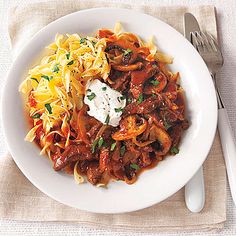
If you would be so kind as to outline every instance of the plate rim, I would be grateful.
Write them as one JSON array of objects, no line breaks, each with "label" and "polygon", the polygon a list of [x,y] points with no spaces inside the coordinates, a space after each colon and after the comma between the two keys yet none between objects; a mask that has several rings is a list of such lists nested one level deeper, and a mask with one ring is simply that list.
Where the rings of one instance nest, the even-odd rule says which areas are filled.
[{"label": "plate rim", "polygon": [[[98,213],[114,214],[115,213],[123,213],[135,211],[150,207],[155,204],[161,202],[174,194],[182,188],[191,178],[187,181],[185,183],[179,184],[175,191],[166,195],[160,200],[157,202],[151,202],[144,204],[141,206],[134,207],[130,209],[124,210],[119,211],[119,210],[109,212],[105,211],[89,209],[81,207],[75,207],[74,205],[62,200],[58,198],[53,194],[50,193],[45,190],[36,182],[32,178],[21,164],[19,158],[15,157],[17,156],[14,150],[14,147],[11,146],[6,126],[7,119],[5,114],[6,108],[5,103],[6,105],[7,82],[11,76],[14,67],[18,62],[24,51],[26,51],[32,41],[38,37],[52,25],[61,21],[72,15],[80,14],[78,13],[82,12],[86,12],[114,10],[120,10],[128,12],[134,12],[137,14],[152,18],[154,20],[160,23],[160,22],[182,37],[185,42],[193,47],[189,41],[179,32],[174,28],[168,24],[158,18],[142,12],[128,9],[124,8],[106,7],[101,7],[97,8],[93,8],[81,10],[68,14],[57,19],[51,22],[45,26],[32,36],[23,46],[21,50],[19,50],[7,74],[3,89],[2,96],[2,118],[3,130],[8,149],[12,156],[14,161],[18,167],[28,180],[42,192],[53,199],[59,202],[72,207],[91,212]],[[218,116],[217,109],[217,103],[216,96],[214,93],[213,97],[214,105],[214,117],[213,126],[211,131],[211,135],[208,147],[205,149],[206,154],[204,158],[202,158],[201,165],[203,164],[207,157],[213,144],[217,126],[217,120]],[[202,65],[208,70],[206,65],[200,55],[196,51],[195,55],[200,59]],[[213,82],[211,79],[210,83],[213,91],[214,87]],[[198,170],[197,168],[196,171],[191,174],[192,178]],[[208,74],[210,79],[210,73]]]}]

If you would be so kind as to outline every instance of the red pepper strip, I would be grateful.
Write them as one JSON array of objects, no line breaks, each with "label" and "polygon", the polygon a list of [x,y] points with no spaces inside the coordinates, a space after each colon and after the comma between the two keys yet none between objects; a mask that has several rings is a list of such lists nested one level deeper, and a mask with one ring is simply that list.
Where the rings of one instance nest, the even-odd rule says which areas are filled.
[{"label": "red pepper strip", "polygon": [[109,158],[109,149],[104,147],[102,147],[100,153],[99,164],[99,168],[101,172],[103,172],[108,168]]},{"label": "red pepper strip", "polygon": [[102,29],[97,32],[99,33],[97,33],[99,38],[108,38],[114,34],[111,30],[103,29]]},{"label": "red pepper strip", "polygon": [[29,97],[29,101],[28,99],[30,107],[36,107],[37,103],[32,93],[31,93]]},{"label": "red pepper strip", "polygon": [[[167,83],[167,77],[162,73],[159,74],[154,76],[154,80],[151,81],[150,80],[150,82],[146,87],[145,85],[144,92],[146,94],[157,94],[161,92],[162,92],[162,90],[166,87]],[[152,81],[154,81],[155,84],[155,80],[158,81],[156,85],[151,83],[153,82]]]},{"label": "red pepper strip", "polygon": [[146,80],[150,78],[154,75],[155,75],[159,68],[153,67],[151,63],[148,63],[143,70],[137,71],[132,71],[131,74],[131,83],[130,81],[131,92],[134,98],[138,99],[143,90],[143,86]]}]

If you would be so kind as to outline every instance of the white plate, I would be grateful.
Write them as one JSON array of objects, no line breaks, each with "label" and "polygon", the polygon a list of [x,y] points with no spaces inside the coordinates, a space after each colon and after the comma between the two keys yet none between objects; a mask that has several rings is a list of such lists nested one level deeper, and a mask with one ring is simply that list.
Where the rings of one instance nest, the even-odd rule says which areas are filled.
[{"label": "white plate", "polygon": [[[100,8],[81,11],[63,17],[48,25],[35,35],[18,56],[12,66],[7,79],[3,97],[3,108],[2,112],[4,129],[9,149],[16,163],[24,174],[36,187],[49,196],[58,201],[67,205],[84,210],[101,213],[117,213],[133,211],[148,207],[165,199],[173,194],[185,185],[203,163],[211,147],[216,129],[217,117],[217,109],[215,93],[212,81],[206,66],[201,58],[191,45],[181,34],[165,23],[148,15],[124,9],[116,9]],[[121,22],[125,30],[139,35],[147,40],[151,35],[155,36],[157,44],[161,50],[174,57],[174,62],[170,69],[181,72],[181,83],[186,92],[189,118],[192,123],[182,140],[179,154],[174,157],[167,158],[156,167],[143,173],[135,184],[129,185],[122,182],[114,182],[109,184],[108,189],[94,187],[90,184],[76,185],[72,176],[54,171],[48,159],[39,155],[39,150],[36,145],[24,141],[28,128],[23,109],[24,104],[18,90],[19,85],[32,65],[32,61],[36,60],[46,45],[53,41],[56,33],[69,33],[90,34],[101,28],[113,28],[117,21]]]}]

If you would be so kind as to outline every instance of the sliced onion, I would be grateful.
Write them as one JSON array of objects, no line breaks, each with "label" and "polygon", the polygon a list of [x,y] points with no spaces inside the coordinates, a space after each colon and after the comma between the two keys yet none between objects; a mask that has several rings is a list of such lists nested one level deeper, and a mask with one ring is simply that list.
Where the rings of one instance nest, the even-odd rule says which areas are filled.
[{"label": "sliced onion", "polygon": [[86,182],[85,181],[83,177],[84,176],[82,176],[78,173],[77,168],[78,163],[77,161],[74,167],[74,178],[76,183],[79,184]]}]

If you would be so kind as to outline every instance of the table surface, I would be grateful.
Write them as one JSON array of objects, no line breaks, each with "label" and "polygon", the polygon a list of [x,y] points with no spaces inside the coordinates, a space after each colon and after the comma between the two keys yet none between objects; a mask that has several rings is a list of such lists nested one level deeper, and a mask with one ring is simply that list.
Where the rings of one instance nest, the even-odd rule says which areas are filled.
[{"label": "table surface", "polygon": [[[218,17],[218,22],[219,36],[225,61],[225,65],[218,75],[220,91],[224,100],[235,136],[236,136],[236,124],[235,122],[236,108],[236,84],[235,76],[236,62],[233,57],[236,53],[236,29],[235,25],[236,19],[236,0],[197,0],[142,0],[119,0],[119,2],[130,3],[134,2],[142,4],[171,5],[196,5],[211,4],[216,6]],[[87,227],[76,223],[46,222],[23,222],[7,220],[0,220],[0,235],[22,235],[26,236],[41,235],[105,235],[113,236],[124,235],[143,235],[145,234],[135,234],[124,232],[113,232],[109,230],[92,228]],[[39,0],[0,0],[0,56],[1,60],[0,67],[0,86],[1,92],[6,75],[12,62],[9,37],[7,31],[7,14],[10,7],[19,4],[24,4],[41,1]],[[185,232],[177,233],[180,235],[236,235],[236,208],[233,203],[227,185],[227,221],[224,229],[220,231],[212,233],[194,232]],[[1,122],[0,123],[0,155],[4,155],[6,153],[7,149],[2,131]],[[149,233],[144,235],[178,235],[174,231],[169,233],[164,232],[162,233]]]}]

